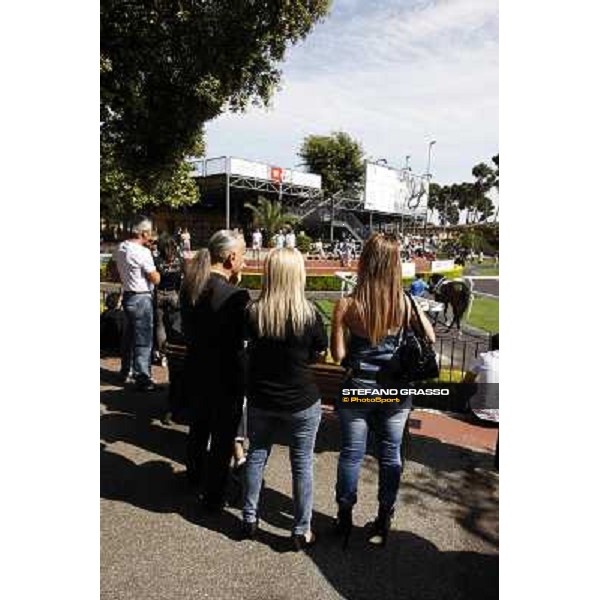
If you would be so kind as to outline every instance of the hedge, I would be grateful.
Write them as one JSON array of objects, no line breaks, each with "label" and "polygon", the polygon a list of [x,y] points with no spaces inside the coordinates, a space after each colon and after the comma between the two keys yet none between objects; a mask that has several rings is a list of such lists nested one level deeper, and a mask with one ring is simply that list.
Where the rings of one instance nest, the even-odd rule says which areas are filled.
[{"label": "hedge", "polygon": [[[307,275],[306,291],[341,291],[341,280],[333,275]],[[256,290],[261,288],[261,274],[243,274],[242,281],[242,285],[248,289]],[[110,263],[100,264],[100,281],[114,281],[114,276],[111,280],[111,270],[109,267]],[[463,271],[463,267],[459,266],[453,269],[440,273],[450,279],[453,279],[462,276]],[[403,284],[408,284],[415,278],[403,278]],[[424,278],[427,282],[431,276],[431,273],[425,273]]]},{"label": "hedge", "polygon": [[[318,275],[314,276],[308,275],[306,282],[306,291],[341,291],[341,280],[334,276],[326,276]],[[243,274],[242,279],[241,286],[251,290],[261,289],[261,282],[262,276],[258,274]]]},{"label": "hedge", "polygon": [[[340,279],[332,275],[307,275],[306,282],[306,291],[340,291],[342,282]],[[241,286],[254,290],[261,288],[261,280],[262,276],[258,274],[243,274]],[[453,279],[462,276],[463,271],[463,267],[458,266],[451,270],[439,273],[450,279]],[[409,284],[415,278],[403,278],[403,285]],[[424,274],[424,280],[429,280],[431,274]]]}]

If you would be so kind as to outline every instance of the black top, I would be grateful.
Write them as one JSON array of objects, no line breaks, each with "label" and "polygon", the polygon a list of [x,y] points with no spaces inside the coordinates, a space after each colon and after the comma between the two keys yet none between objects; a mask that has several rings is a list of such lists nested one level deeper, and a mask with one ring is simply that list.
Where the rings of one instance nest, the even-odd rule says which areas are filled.
[{"label": "black top", "polygon": [[155,262],[158,271],[160,275],[160,281],[157,287],[158,290],[165,291],[170,291],[179,290],[181,284],[183,267],[182,259],[178,257],[174,258],[172,261],[168,262],[162,257],[158,257]]},{"label": "black top", "polygon": [[243,356],[244,336],[244,316],[249,297],[247,290],[238,288],[232,285],[220,274],[211,273],[210,277],[195,306],[189,307],[182,296],[182,314],[184,334],[187,347],[186,364],[186,383],[194,397],[189,400],[208,401],[221,401],[240,400],[243,396],[244,364]]},{"label": "black top", "polygon": [[317,361],[318,353],[327,349],[328,341],[326,331],[319,313],[315,309],[316,321],[307,327],[301,337],[294,336],[290,328],[285,340],[279,340],[265,337],[259,338],[254,324],[247,316],[247,334],[249,339],[248,354],[248,400],[251,405],[266,410],[296,412],[308,408],[321,397],[308,364]]}]

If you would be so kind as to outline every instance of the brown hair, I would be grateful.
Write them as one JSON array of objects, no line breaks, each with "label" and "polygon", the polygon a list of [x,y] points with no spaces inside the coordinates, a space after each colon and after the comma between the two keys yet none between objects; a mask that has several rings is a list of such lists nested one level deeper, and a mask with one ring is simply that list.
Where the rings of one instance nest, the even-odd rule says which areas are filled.
[{"label": "brown hair", "polygon": [[364,325],[371,343],[375,345],[389,332],[398,328],[402,323],[405,309],[402,282],[402,266],[399,239],[380,233],[374,233],[366,242],[358,263],[358,276],[356,288],[352,294],[357,311]]}]

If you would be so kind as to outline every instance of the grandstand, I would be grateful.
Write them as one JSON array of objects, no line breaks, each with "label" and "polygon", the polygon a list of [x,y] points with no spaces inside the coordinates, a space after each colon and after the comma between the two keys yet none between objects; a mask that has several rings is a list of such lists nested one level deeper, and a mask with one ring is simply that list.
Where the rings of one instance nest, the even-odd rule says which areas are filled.
[{"label": "grandstand", "polygon": [[153,212],[153,218],[158,230],[174,233],[178,227],[188,226],[195,244],[205,243],[213,231],[226,227],[236,227],[249,231],[252,225],[252,214],[243,206],[247,202],[256,202],[259,195],[271,200],[280,200],[287,211],[299,219],[301,228],[314,238],[331,239],[351,237],[360,242],[364,241],[372,230],[400,231],[413,230],[424,225],[426,212],[412,208],[399,210],[395,213],[365,209],[365,194],[339,192],[328,198],[323,194],[320,175],[229,156],[189,160],[193,168],[192,175],[198,184],[199,202],[176,211],[172,209],[158,209]]}]

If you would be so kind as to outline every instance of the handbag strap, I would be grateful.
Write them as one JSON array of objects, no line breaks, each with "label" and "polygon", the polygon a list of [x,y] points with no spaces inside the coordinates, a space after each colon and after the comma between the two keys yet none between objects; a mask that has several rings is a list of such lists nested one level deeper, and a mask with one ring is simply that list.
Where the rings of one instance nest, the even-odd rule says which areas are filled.
[{"label": "handbag strap", "polygon": [[395,345],[397,348],[400,344],[403,333],[409,328],[408,313],[406,301],[408,295],[403,291],[404,297],[404,302],[405,302],[403,319],[401,324],[395,337]]},{"label": "handbag strap", "polygon": [[420,331],[420,335],[423,337],[426,337],[425,330],[420,313],[417,308],[416,302],[415,302],[414,298],[410,295],[409,294],[409,299],[413,310],[415,315],[416,315],[416,322],[418,323]]}]

